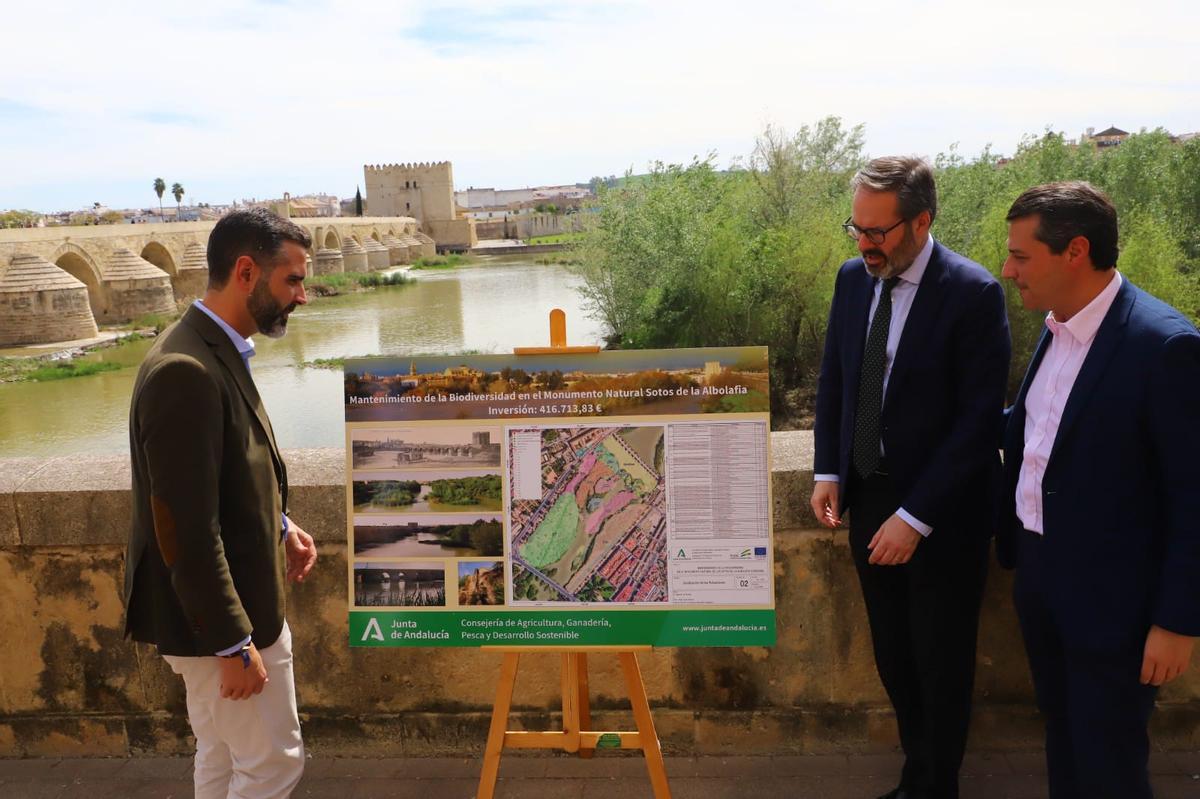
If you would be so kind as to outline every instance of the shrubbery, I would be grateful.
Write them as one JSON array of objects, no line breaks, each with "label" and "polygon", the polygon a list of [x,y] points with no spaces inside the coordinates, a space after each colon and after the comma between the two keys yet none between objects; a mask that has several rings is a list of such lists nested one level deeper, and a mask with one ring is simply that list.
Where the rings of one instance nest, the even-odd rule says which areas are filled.
[{"label": "shrubbery", "polygon": [[[607,325],[613,347],[638,348],[765,344],[770,346],[773,418],[777,426],[789,426],[805,416],[815,384],[836,268],[857,250],[840,228],[850,209],[849,179],[865,160],[862,126],[848,129],[832,116],[793,135],[768,127],[747,162],[722,173],[714,168],[715,155],[686,165],[655,164],[646,178],[600,189],[598,213],[574,246],[583,293],[592,313]],[[988,150],[968,161],[954,150],[936,157],[940,208],[932,233],[940,242],[976,260],[998,276],[1006,254],[1006,210],[1025,188],[1053,180],[1086,179],[1109,192],[1122,220],[1120,270],[1134,282],[1195,318],[1200,311],[1200,138],[1177,144],[1159,130],[1137,134],[1109,152],[1069,144],[1057,133],[1025,138],[1013,159],[1003,161]],[[1024,311],[1012,286],[1007,286],[1015,354],[1010,385],[1015,392],[1041,327],[1041,314]]]}]

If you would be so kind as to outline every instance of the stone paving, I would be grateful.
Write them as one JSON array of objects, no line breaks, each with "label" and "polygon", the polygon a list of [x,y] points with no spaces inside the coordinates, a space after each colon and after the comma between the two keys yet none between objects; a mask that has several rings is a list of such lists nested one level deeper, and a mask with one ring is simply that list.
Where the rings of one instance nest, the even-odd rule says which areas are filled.
[{"label": "stone paving", "polygon": [[[892,787],[901,760],[895,755],[815,755],[805,756],[667,758],[666,767],[674,799],[872,799]],[[191,760],[186,758],[92,759],[0,759],[0,798],[9,799],[190,799]],[[479,759],[440,758],[343,759],[316,757],[309,761],[303,781],[293,796],[314,799],[467,799],[474,796],[480,767]],[[574,757],[504,755],[496,799],[638,799],[652,796],[641,757],[608,754],[586,761]],[[966,758],[961,786],[963,799],[1046,799],[1041,753],[973,753]],[[1200,752],[1155,753],[1151,764],[1157,799],[1195,799],[1200,796]]]}]

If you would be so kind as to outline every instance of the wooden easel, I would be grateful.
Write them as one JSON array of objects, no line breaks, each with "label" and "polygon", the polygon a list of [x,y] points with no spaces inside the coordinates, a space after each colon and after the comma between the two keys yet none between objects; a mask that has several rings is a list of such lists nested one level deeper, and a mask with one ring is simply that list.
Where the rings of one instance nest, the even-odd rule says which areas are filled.
[{"label": "wooden easel", "polygon": [[[651,646],[535,647],[513,647],[495,646],[481,649],[502,653],[504,657],[484,757],[477,799],[493,799],[496,781],[503,749],[561,749],[567,752],[577,752],[581,758],[590,758],[597,748],[642,749],[655,799],[670,799],[670,791],[658,737],[655,729],[637,659],[637,652],[649,651]],[[520,654],[560,652],[562,665],[562,731],[514,731],[506,730]],[[588,694],[587,657],[588,653],[614,653],[620,661],[638,731],[598,731],[587,729],[591,724]]]},{"label": "wooden easel", "polygon": [[[660,745],[637,660],[637,653],[650,651],[650,645],[638,646],[586,646],[582,647],[540,646],[529,647],[485,646],[480,649],[504,654],[482,767],[477,799],[493,799],[503,749],[558,749],[590,759],[598,748],[642,749],[655,799],[671,799]],[[506,730],[520,656],[533,653],[559,653],[561,658],[562,730],[542,731],[520,731]],[[591,731],[587,668],[588,653],[616,654],[621,665],[638,731]],[[550,347],[515,347],[514,354],[599,353],[599,346],[567,347],[565,313],[558,308],[550,312]]]}]

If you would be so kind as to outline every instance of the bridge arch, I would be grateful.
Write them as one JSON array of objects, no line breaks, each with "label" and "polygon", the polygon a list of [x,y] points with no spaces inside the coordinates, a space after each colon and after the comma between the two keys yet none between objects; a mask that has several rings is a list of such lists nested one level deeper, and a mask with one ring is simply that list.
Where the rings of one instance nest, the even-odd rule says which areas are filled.
[{"label": "bridge arch", "polygon": [[141,258],[153,264],[166,273],[174,280],[178,273],[178,269],[174,258],[169,250],[163,245],[156,241],[150,241],[143,248],[140,254]]},{"label": "bridge arch", "polygon": [[336,229],[330,228],[324,233],[324,242],[322,246],[327,249],[341,250],[341,242],[338,236]]},{"label": "bridge arch", "polygon": [[100,271],[93,258],[87,251],[75,244],[65,243],[57,249],[51,259],[55,265],[80,281],[86,286],[90,306],[95,319],[99,319],[107,306],[106,293]]}]

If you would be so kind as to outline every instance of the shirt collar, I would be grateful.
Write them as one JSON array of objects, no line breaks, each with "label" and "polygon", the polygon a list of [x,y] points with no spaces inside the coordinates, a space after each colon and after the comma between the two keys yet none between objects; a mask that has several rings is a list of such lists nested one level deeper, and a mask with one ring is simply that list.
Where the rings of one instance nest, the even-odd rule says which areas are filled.
[{"label": "shirt collar", "polygon": [[243,360],[247,360],[255,355],[255,348],[251,339],[244,338],[219,316],[205,306],[201,300],[197,299],[193,302],[194,306],[211,318],[228,336]]},{"label": "shirt collar", "polygon": [[1053,335],[1057,336],[1064,329],[1079,343],[1087,344],[1093,340],[1100,326],[1112,305],[1123,281],[1121,274],[1116,271],[1114,277],[1107,285],[1091,302],[1065,322],[1060,322],[1056,320],[1052,311],[1047,314],[1046,324]]},{"label": "shirt collar", "polygon": [[[915,285],[919,284],[931,258],[934,242],[933,236],[929,235],[926,242],[910,266],[898,276],[901,281]],[[864,270],[867,267],[864,261]]]},{"label": "shirt collar", "polygon": [[934,242],[933,236],[929,235],[925,244],[909,268],[902,272],[899,276],[902,281],[918,286],[931,258]]}]

